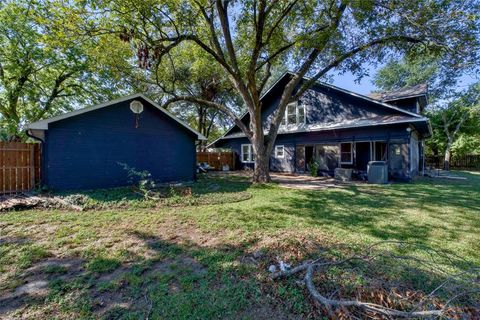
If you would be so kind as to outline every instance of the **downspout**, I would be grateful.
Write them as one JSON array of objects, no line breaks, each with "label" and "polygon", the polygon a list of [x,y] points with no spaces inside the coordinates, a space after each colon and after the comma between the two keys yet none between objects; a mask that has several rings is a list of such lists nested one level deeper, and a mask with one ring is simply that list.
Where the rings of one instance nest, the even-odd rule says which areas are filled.
[{"label": "downspout", "polygon": [[41,161],[40,168],[41,172],[40,173],[40,186],[41,186],[43,182],[43,178],[45,173],[45,158],[44,147],[45,141],[40,138],[37,137],[32,134],[28,128],[26,131],[26,135],[31,138],[35,140],[40,142]]},{"label": "downspout", "polygon": [[409,153],[409,158],[408,173],[408,177],[411,181],[413,179],[412,174],[412,142],[411,138],[413,130],[412,131],[411,127],[408,127],[407,130],[409,134],[408,135],[408,143],[409,149],[408,147]]},{"label": "downspout", "polygon": [[423,139],[422,140],[422,176],[425,176],[425,165],[426,161],[425,160],[425,143]]}]

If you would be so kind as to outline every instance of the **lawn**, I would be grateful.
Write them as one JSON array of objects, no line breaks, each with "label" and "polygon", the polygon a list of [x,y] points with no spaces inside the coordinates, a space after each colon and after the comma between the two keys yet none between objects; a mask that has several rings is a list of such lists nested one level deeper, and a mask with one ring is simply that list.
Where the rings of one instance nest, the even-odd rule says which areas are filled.
[{"label": "lawn", "polygon": [[[183,195],[172,189],[164,200],[146,200],[127,189],[87,192],[77,198],[89,211],[35,210],[0,213],[0,317],[48,319],[54,318],[157,319],[198,319],[221,318],[255,319],[288,318],[313,318],[324,314],[324,310],[312,303],[304,286],[295,278],[272,281],[267,268],[281,260],[294,265],[306,259],[326,253],[332,259],[360,252],[377,241],[392,241],[385,244],[384,249],[423,258],[428,254],[418,248],[429,247],[442,252],[436,261],[441,266],[454,271],[480,266],[480,174],[462,172],[467,180],[447,180],[424,178],[410,184],[396,184],[381,186],[362,184],[317,190],[299,190],[283,188],[275,184],[252,186],[244,176],[218,175],[203,178],[191,188],[191,194]],[[373,279],[395,284],[395,290],[425,290],[442,280],[437,273],[419,266],[414,269],[382,260],[367,268],[355,267],[355,273],[337,272],[342,279],[342,294],[373,286]],[[397,242],[408,243],[400,248]],[[325,281],[324,288],[333,283]]]}]

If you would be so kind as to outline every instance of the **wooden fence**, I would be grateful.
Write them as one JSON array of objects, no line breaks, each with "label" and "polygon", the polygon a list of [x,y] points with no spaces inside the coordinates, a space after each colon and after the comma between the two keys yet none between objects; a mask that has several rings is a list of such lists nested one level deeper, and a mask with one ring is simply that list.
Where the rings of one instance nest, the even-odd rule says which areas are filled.
[{"label": "wooden fence", "polygon": [[197,152],[197,163],[207,163],[216,170],[222,170],[224,165],[228,165],[230,170],[235,170],[235,157],[233,152]]},{"label": "wooden fence", "polygon": [[7,194],[27,191],[33,189],[40,181],[40,165],[41,161],[40,150],[40,144],[34,143],[6,142],[0,142],[0,194]]},{"label": "wooden fence", "polygon": [[[480,170],[480,154],[473,154],[467,155],[457,156],[453,155],[449,164],[451,169],[459,169],[472,170],[476,171]],[[426,156],[426,163],[427,167],[444,168],[444,156]]]}]

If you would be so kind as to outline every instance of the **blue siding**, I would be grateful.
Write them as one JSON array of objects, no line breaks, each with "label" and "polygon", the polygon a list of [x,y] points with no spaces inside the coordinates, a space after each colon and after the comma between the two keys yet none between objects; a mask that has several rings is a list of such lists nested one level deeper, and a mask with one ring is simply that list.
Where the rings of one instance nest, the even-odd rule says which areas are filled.
[{"label": "blue siding", "polygon": [[[273,154],[270,160],[270,167],[272,171],[293,172],[295,167],[295,149],[296,145],[305,144],[312,144],[333,143],[363,141],[386,141],[402,143],[409,143],[410,135],[406,129],[408,124],[395,124],[397,125],[380,126],[323,131],[285,134],[279,134],[274,145],[284,145],[286,153],[291,155],[286,154],[284,159],[275,159]],[[241,145],[250,143],[247,138],[232,138],[218,141],[217,146],[221,148],[228,148],[237,153],[237,169],[243,169],[247,167],[253,168],[253,164],[245,164],[240,161]]]},{"label": "blue siding", "polygon": [[[306,124],[323,124],[340,123],[344,121],[366,119],[379,116],[392,115],[405,115],[405,114],[370,101],[354,96],[342,91],[320,84],[315,84],[300,97],[300,103],[306,106]],[[286,79],[283,79],[262,100],[263,107],[262,114],[262,120],[266,129],[272,118],[274,113],[278,106]],[[242,131],[236,126],[233,127],[229,134]],[[249,115],[247,114],[241,121],[248,125]]]},{"label": "blue siding", "polygon": [[194,180],[196,171],[195,146],[195,135],[190,132],[153,106],[143,100],[144,110],[139,117],[139,127],[135,129],[135,116],[129,108],[130,101],[123,102],[59,121],[50,124],[46,136],[46,142],[44,150],[45,172],[45,183],[54,190],[87,189],[112,187],[128,185],[127,171],[118,163],[124,163],[139,170],[147,170],[152,174],[152,178],[161,182]]}]

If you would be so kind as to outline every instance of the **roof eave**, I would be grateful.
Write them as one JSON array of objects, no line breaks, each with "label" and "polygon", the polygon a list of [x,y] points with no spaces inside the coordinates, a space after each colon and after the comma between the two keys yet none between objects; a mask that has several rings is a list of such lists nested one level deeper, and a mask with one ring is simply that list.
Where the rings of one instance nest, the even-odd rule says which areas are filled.
[{"label": "roof eave", "polygon": [[[354,124],[342,126],[333,127],[329,127],[309,129],[304,129],[292,131],[282,132],[278,132],[278,134],[290,134],[308,132],[330,131],[333,130],[349,129],[359,127],[379,126],[406,123],[424,122],[428,123],[429,130],[431,136],[431,126],[428,118],[423,117],[416,119],[400,120],[382,123]],[[230,137],[221,137],[216,140],[206,147],[211,147],[216,143],[221,140],[240,138],[244,138],[247,136],[243,135],[242,136]]]},{"label": "roof eave", "polygon": [[50,123],[58,121],[65,119],[88,112],[92,111],[108,106],[126,101],[132,99],[139,98],[143,99],[161,111],[169,117],[193,133],[197,136],[197,140],[207,140],[207,138],[200,133],[193,129],[184,122],[172,114],[155,102],[141,93],[137,93],[112,100],[103,103],[69,112],[47,119],[27,124],[26,128],[30,130],[48,130]]}]

